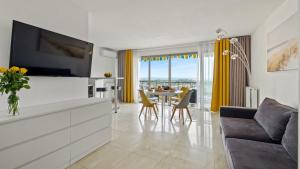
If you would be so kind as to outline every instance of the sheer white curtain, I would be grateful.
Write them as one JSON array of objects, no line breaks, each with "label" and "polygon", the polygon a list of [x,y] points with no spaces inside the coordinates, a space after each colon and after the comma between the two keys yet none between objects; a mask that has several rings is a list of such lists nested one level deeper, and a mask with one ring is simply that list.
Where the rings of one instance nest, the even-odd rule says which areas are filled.
[{"label": "sheer white curtain", "polygon": [[139,52],[137,50],[133,50],[133,82],[134,98],[134,102],[138,103],[138,98],[139,82],[139,75],[140,59]]},{"label": "sheer white curtain", "polygon": [[197,86],[198,106],[199,108],[204,110],[208,109],[209,111],[210,106],[212,86],[213,75],[214,55],[214,42],[212,41],[210,42],[203,42],[199,44],[198,51],[199,60],[198,61],[199,66],[198,75]]}]

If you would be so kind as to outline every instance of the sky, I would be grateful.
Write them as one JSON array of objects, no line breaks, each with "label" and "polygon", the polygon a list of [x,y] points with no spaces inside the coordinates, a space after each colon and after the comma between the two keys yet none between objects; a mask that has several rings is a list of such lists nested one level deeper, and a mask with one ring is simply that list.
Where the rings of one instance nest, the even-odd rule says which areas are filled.
[{"label": "sky", "polygon": [[[172,71],[172,78],[177,79],[192,79],[196,80],[197,78],[197,59],[187,59],[175,58],[177,59],[172,59],[171,67]],[[163,79],[167,79],[168,77],[168,60],[164,61],[152,61],[151,64],[151,75],[152,79],[158,79],[156,78]],[[143,79],[147,79],[148,77],[148,62],[141,61],[140,70],[140,78]]]}]

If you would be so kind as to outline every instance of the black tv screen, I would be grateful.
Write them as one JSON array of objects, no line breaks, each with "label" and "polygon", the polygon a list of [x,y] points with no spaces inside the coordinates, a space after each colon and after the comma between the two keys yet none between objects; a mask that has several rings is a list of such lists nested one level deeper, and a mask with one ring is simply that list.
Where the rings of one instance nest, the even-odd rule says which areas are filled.
[{"label": "black tv screen", "polygon": [[24,67],[28,69],[27,75],[32,76],[56,76],[79,77],[90,77],[92,56],[93,50],[93,44],[67,36],[63,35],[27,24],[16,21],[13,21],[12,39],[11,43],[10,66],[15,66]]}]

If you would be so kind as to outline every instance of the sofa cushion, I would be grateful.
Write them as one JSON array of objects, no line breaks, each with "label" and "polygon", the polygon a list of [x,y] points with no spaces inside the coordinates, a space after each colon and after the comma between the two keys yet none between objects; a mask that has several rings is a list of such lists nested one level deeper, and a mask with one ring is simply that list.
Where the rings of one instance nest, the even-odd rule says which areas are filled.
[{"label": "sofa cushion", "polygon": [[230,156],[230,163],[233,169],[297,169],[297,164],[286,151],[281,144],[277,144],[269,143],[247,140],[231,138],[226,139],[227,150]]},{"label": "sofa cushion", "polygon": [[236,138],[253,140],[267,142],[273,142],[273,141],[259,124],[253,119],[234,118],[226,117],[221,117],[220,121],[223,134],[225,138]]},{"label": "sofa cushion", "polygon": [[238,118],[253,119],[255,114],[257,111],[257,109],[251,108],[242,107],[230,106],[221,106],[220,109],[220,117],[229,117]]},{"label": "sofa cushion", "polygon": [[298,113],[293,113],[291,116],[286,128],[286,130],[283,136],[282,143],[283,146],[286,150],[296,162],[298,158],[297,156],[298,146]]},{"label": "sofa cushion", "polygon": [[292,108],[285,106],[272,99],[266,98],[261,104],[258,109],[257,113],[255,114],[254,118],[265,130],[271,138],[277,142],[281,142],[282,137],[285,131],[287,123],[289,119],[292,112],[293,112]]}]

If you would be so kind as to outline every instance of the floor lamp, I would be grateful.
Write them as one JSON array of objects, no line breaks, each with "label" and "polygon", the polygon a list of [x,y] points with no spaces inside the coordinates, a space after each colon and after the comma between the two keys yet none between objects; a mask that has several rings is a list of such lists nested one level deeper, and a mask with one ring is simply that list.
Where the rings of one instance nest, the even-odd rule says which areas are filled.
[{"label": "floor lamp", "polygon": [[[251,72],[249,60],[246,54],[244,49],[241,44],[238,40],[237,38],[231,38],[229,39],[231,46],[230,50],[224,50],[223,52],[223,56],[231,55],[230,56],[230,58],[233,60],[237,60],[241,61],[241,62],[245,68],[248,76],[248,80],[250,83],[251,79]],[[248,94],[250,96],[246,96],[246,97],[246,103],[247,107],[257,107],[258,103],[258,89],[248,86],[246,88],[246,95]],[[220,28],[216,30],[217,36],[217,40],[221,40],[227,37],[226,35],[228,34],[226,31]],[[249,101],[247,100],[248,98],[249,100]]]},{"label": "floor lamp", "polygon": [[[237,38],[230,38],[230,42],[231,46],[232,46],[231,50],[224,50],[223,52],[223,56],[230,55],[230,58],[233,60],[240,60],[245,68],[247,73],[249,82],[250,82],[251,78],[251,72],[249,60],[246,54],[244,49],[241,44],[238,40]],[[216,32],[217,34],[217,40],[221,40],[225,38],[227,34],[227,32],[222,29],[218,28]],[[233,50],[234,48],[236,52],[233,52],[232,48]]]}]

